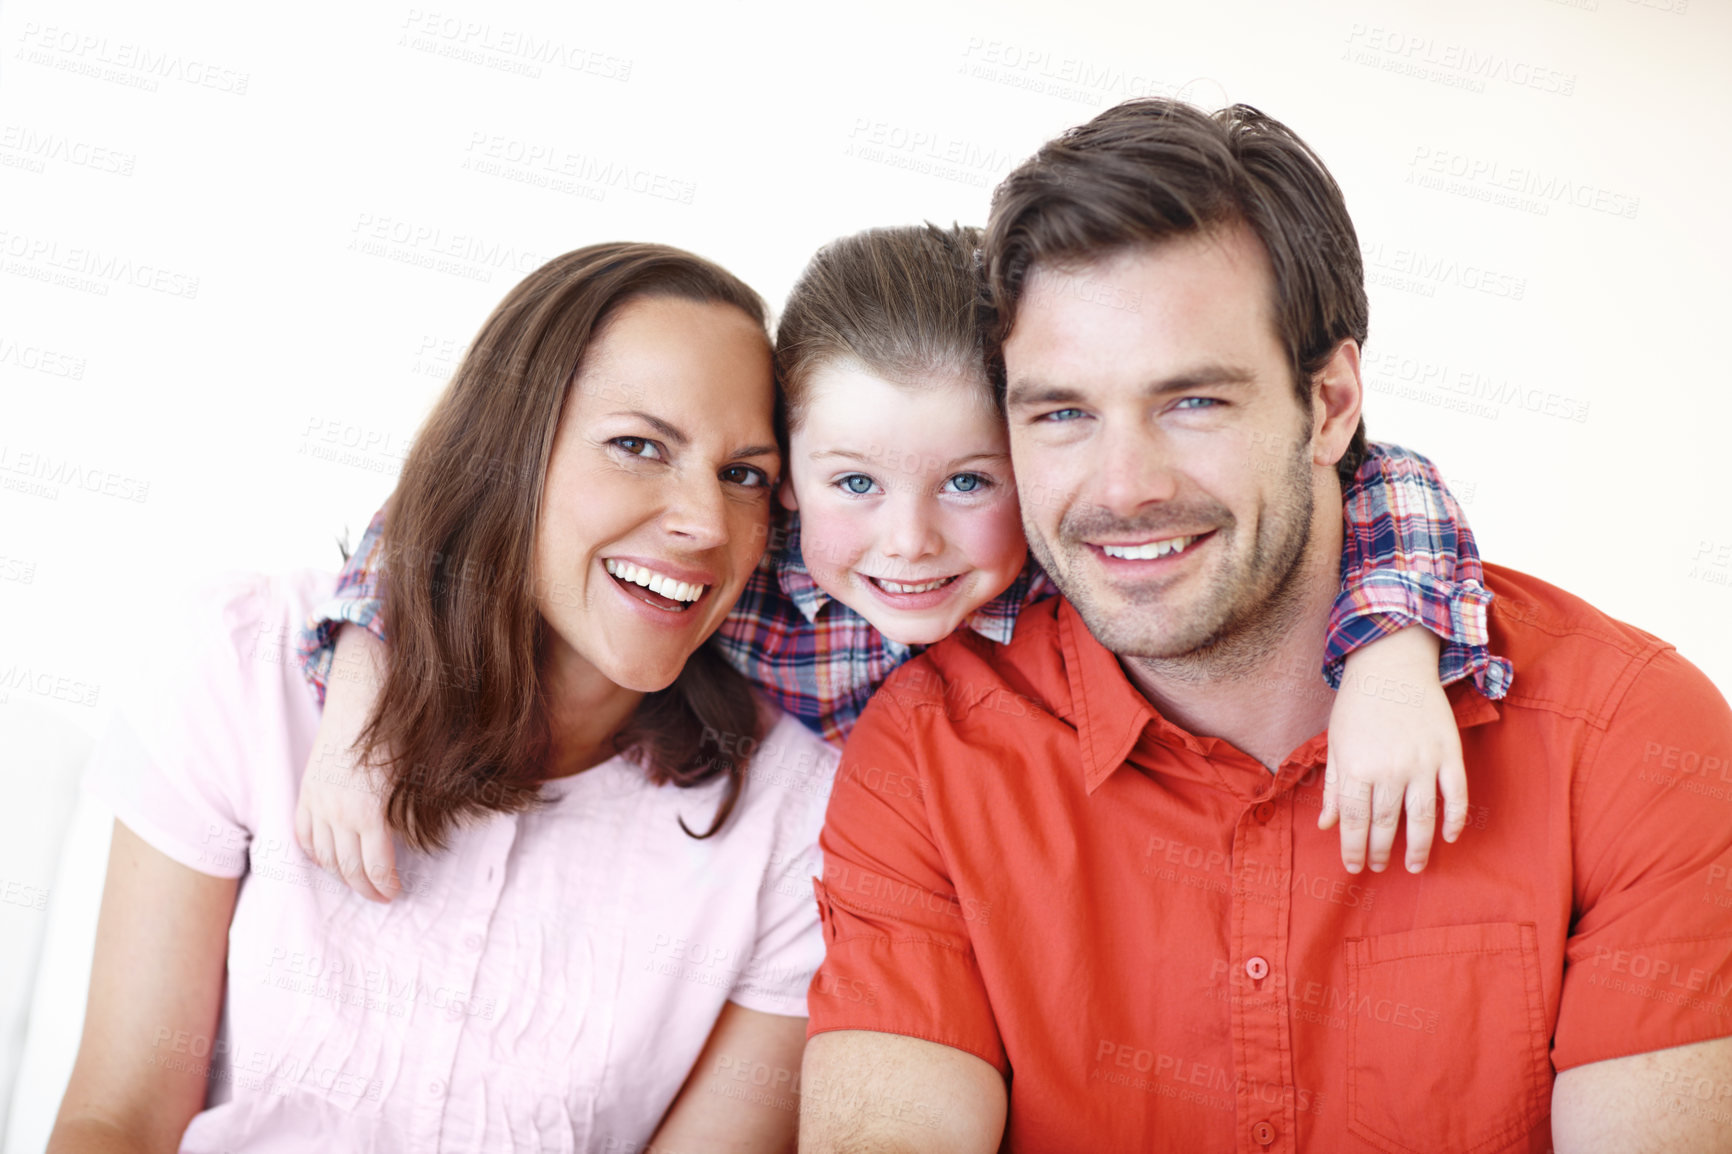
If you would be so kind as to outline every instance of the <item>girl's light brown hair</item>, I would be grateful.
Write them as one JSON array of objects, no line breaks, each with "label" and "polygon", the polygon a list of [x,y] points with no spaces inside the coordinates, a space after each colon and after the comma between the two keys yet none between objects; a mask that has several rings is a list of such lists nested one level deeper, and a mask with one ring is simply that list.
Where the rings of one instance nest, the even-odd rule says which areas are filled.
[{"label": "girl's light brown hair", "polygon": [[832,241],[815,253],[793,288],[777,326],[775,364],[784,399],[789,430],[798,428],[809,402],[811,378],[820,366],[850,363],[903,386],[918,386],[925,378],[968,376],[981,379],[983,396],[991,395],[985,385],[977,256],[983,233],[977,228],[953,224],[949,229],[928,225],[871,229]]},{"label": "girl's light brown hair", "polygon": [[[633,297],[664,296],[736,307],[763,328],[767,319],[762,301],[748,286],[718,266],[681,250],[658,245],[611,242],[558,256],[525,278],[495,307],[416,438],[389,505],[381,548],[384,623],[390,639],[384,685],[359,743],[370,756],[391,750],[386,819],[416,849],[441,848],[456,823],[496,812],[518,812],[535,805],[550,740],[539,659],[545,635],[537,597],[558,596],[558,589],[533,589],[532,549],[556,429],[590,347],[614,311]],[[761,736],[762,723],[748,683],[707,644],[693,654],[672,687],[648,694],[615,743],[643,765],[653,781],[690,787],[725,775],[728,787],[706,838],[722,826],[738,798],[744,765],[724,752]]]}]

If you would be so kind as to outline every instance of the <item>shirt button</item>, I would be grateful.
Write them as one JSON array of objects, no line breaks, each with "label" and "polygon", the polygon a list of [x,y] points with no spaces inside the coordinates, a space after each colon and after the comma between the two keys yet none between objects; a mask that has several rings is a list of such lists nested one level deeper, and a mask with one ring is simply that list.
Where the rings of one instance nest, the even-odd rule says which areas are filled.
[{"label": "shirt button", "polygon": [[1268,975],[1269,967],[1266,959],[1260,956],[1253,956],[1246,961],[1245,968],[1247,974],[1253,981],[1260,981]]},{"label": "shirt button", "polygon": [[434,1080],[427,1085],[428,1092],[430,1096],[442,1096],[445,1091],[445,1085],[442,1081]]},{"label": "shirt button", "polygon": [[1273,817],[1275,813],[1275,807],[1274,803],[1266,801],[1254,807],[1254,816],[1259,823],[1267,824]]},{"label": "shirt button", "polygon": [[482,939],[480,935],[471,933],[465,937],[464,942],[465,947],[472,952],[479,951],[482,945]]},{"label": "shirt button", "polygon": [[1253,1138],[1259,1145],[1268,1146],[1272,1144],[1276,1137],[1276,1131],[1273,1125],[1267,1121],[1260,1121],[1251,1127],[1251,1134]]}]

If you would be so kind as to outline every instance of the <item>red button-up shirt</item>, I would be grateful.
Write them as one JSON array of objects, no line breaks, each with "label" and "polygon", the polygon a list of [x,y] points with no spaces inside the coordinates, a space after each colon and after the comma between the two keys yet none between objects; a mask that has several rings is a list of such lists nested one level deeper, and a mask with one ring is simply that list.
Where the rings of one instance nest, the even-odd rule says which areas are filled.
[{"label": "red button-up shirt", "polygon": [[[1315,828],[1327,744],[1320,733],[1294,750],[1274,773],[1224,741],[1187,732],[1160,717],[1062,598],[1026,611],[1009,646],[960,633],[897,672],[866,710],[844,754],[827,818],[820,899],[828,956],[810,991],[811,1033],[857,1028],[926,1038],[982,1057],[1010,1078],[1006,1150],[1503,1152],[1547,1150],[1554,1070],[1732,1034],[1732,712],[1715,688],[1669,646],[1527,575],[1489,565],[1493,647],[1520,671],[1504,703],[1454,689],[1474,807],[1462,842],[1440,848],[1423,874],[1346,875],[1335,834]],[[940,1101],[901,1104],[898,1117],[930,1117],[945,1107]]]}]

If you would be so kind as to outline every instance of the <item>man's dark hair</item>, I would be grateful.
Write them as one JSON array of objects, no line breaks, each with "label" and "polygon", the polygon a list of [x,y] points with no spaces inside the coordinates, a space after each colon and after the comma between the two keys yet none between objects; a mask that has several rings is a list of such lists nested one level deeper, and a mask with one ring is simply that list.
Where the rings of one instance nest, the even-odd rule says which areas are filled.
[{"label": "man's dark hair", "polygon": [[[1001,396],[1005,385],[1002,345],[1011,330],[1026,279],[1036,266],[1098,260],[1124,249],[1243,223],[1259,238],[1273,268],[1275,321],[1303,410],[1311,411],[1311,382],[1340,342],[1348,338],[1364,344],[1369,327],[1361,250],[1339,186],[1312,150],[1286,126],[1247,105],[1237,104],[1210,115],[1179,100],[1148,98],[1125,101],[1048,143],[1006,177],[994,192],[984,248],[988,371]],[[1363,420],[1337,470],[1345,486],[1366,454]]]}]

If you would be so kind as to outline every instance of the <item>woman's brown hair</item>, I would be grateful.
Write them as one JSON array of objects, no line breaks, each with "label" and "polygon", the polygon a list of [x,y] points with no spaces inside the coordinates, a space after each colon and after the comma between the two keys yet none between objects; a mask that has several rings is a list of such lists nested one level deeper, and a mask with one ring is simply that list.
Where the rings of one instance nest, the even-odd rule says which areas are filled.
[{"label": "woman's brown hair", "polygon": [[876,375],[905,386],[918,387],[927,377],[979,377],[986,396],[979,309],[981,299],[976,259],[983,235],[978,228],[956,225],[949,228],[927,225],[869,229],[828,243],[815,254],[793,287],[777,326],[775,362],[790,429],[798,427],[805,413],[813,371],[824,365],[851,362]]},{"label": "woman's brown hair", "polygon": [[[532,577],[533,543],[555,434],[569,393],[576,388],[586,354],[612,314],[629,299],[657,295],[732,306],[766,327],[767,313],[757,293],[723,269],[689,253],[659,244],[612,243],[589,246],[551,260],[514,287],[488,318],[414,441],[389,505],[381,546],[384,625],[390,638],[383,686],[360,743],[369,758],[390,751],[386,820],[412,847],[441,848],[455,824],[493,812],[518,812],[535,805],[550,738],[539,660],[544,630]],[[653,781],[691,787],[725,776],[728,786],[705,838],[722,826],[738,799],[745,765],[723,750],[753,747],[763,725],[748,682],[707,644],[695,651],[671,687],[647,694],[615,745],[643,765]]]}]

